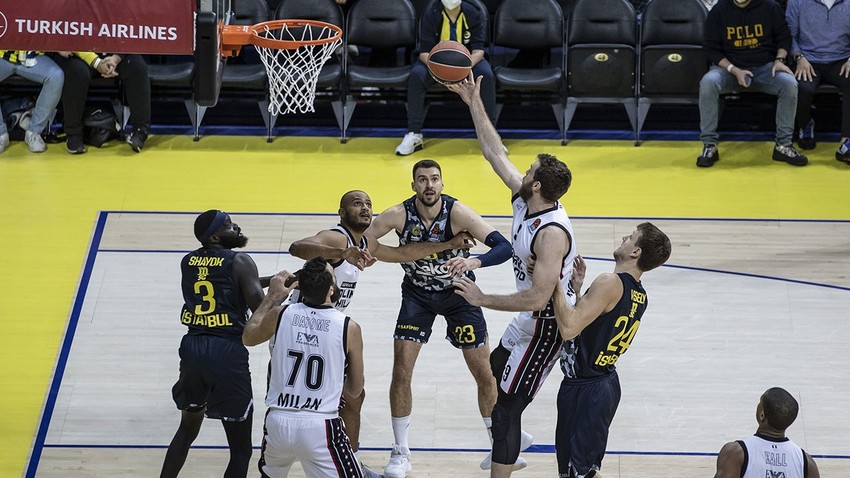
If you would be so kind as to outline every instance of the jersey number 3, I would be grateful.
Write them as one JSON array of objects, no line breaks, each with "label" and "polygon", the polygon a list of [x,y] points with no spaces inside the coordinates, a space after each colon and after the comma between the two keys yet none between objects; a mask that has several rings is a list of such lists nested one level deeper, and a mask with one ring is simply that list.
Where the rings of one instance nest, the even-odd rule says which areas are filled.
[{"label": "jersey number 3", "polygon": [[195,282],[194,289],[195,294],[201,295],[203,303],[197,304],[195,306],[194,315],[205,315],[210,314],[216,309],[216,301],[214,297],[214,289],[213,284],[209,281],[204,280]]}]

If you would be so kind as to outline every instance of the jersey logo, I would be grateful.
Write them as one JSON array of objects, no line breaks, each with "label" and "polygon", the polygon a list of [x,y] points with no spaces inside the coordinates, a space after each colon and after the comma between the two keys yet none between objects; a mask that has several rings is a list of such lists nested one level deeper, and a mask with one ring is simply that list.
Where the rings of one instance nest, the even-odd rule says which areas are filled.
[{"label": "jersey logo", "polygon": [[534,233],[539,227],[541,223],[541,219],[540,218],[536,218],[533,223],[528,226],[529,232],[530,233]]},{"label": "jersey logo", "polygon": [[440,234],[441,230],[439,224],[434,224],[434,225],[431,231],[431,235],[433,236],[437,236]]},{"label": "jersey logo", "polygon": [[207,276],[209,275],[209,271],[207,267],[199,267],[198,270],[198,281],[202,281],[206,280]]},{"label": "jersey logo", "polygon": [[785,472],[781,471],[775,472],[770,470],[766,470],[765,478],[786,478]]},{"label": "jersey logo", "polygon": [[417,223],[416,225],[414,225],[411,231],[411,236],[413,237],[417,237],[421,236],[422,232],[420,227]]},{"label": "jersey logo", "polygon": [[313,334],[309,334],[302,332],[298,332],[296,340],[297,343],[310,346],[317,347],[319,346],[319,342],[318,335]]}]

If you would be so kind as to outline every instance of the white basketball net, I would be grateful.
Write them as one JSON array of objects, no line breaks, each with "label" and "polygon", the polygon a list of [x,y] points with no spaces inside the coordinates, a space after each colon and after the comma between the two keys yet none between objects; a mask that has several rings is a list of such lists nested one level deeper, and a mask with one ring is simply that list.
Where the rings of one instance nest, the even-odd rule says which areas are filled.
[{"label": "white basketball net", "polygon": [[269,81],[270,99],[269,111],[273,114],[299,113],[314,112],[315,91],[319,74],[324,64],[332,56],[342,39],[329,40],[337,34],[332,28],[312,25],[293,27],[284,24],[276,28],[267,27],[256,33],[265,38],[288,41],[330,40],[319,44],[303,45],[293,49],[279,49],[256,46],[267,71]]}]

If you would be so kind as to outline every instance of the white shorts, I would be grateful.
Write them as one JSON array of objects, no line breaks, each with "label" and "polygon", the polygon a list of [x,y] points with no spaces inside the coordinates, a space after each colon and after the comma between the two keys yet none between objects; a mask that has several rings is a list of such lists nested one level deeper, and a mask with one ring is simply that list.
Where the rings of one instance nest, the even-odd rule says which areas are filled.
[{"label": "white shorts", "polygon": [[559,356],[560,349],[563,343],[555,319],[537,319],[526,317],[516,317],[510,322],[503,335],[500,342],[501,346],[508,350],[510,354],[504,367],[500,372],[499,387],[505,394],[519,394],[529,400],[533,399],[552,369]]},{"label": "white shorts", "polygon": [[264,477],[282,478],[287,476],[292,465],[296,460],[300,461],[307,478],[363,478],[362,472],[354,454],[340,418],[309,417],[305,418],[293,417],[293,412],[285,412],[269,409],[266,415],[264,436],[259,464],[260,471]]}]

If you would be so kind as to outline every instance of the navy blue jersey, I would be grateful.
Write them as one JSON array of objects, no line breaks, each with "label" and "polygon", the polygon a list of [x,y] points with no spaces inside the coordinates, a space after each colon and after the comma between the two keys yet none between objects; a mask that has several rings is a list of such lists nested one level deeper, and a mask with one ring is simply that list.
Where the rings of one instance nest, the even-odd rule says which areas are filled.
[{"label": "navy blue jersey", "polygon": [[[402,231],[398,233],[400,245],[423,242],[445,242],[451,239],[455,235],[451,229],[451,210],[456,200],[448,195],[441,195],[442,207],[440,212],[433,222],[427,224],[419,217],[415,204],[415,196],[403,202],[406,213],[405,223]],[[449,290],[453,288],[453,282],[445,263],[450,259],[457,256],[468,257],[469,253],[468,249],[452,249],[443,251],[413,262],[402,263],[406,282],[430,292]],[[469,277],[474,278],[470,272]]]},{"label": "navy blue jersey", "polygon": [[247,317],[248,307],[243,294],[233,274],[233,261],[238,253],[228,249],[215,249],[201,248],[186,255],[181,261],[182,285],[184,303],[181,313],[181,322],[188,327],[190,334],[210,334],[241,341],[241,337]]},{"label": "navy blue jersey", "polygon": [[640,282],[628,273],[619,273],[618,276],[623,284],[623,293],[619,301],[611,311],[600,316],[589,325],[574,339],[565,343],[562,349],[561,366],[566,378],[589,378],[609,374],[615,370],[615,365],[620,356],[628,349],[640,325],[641,318],[647,306],[647,295]]}]

